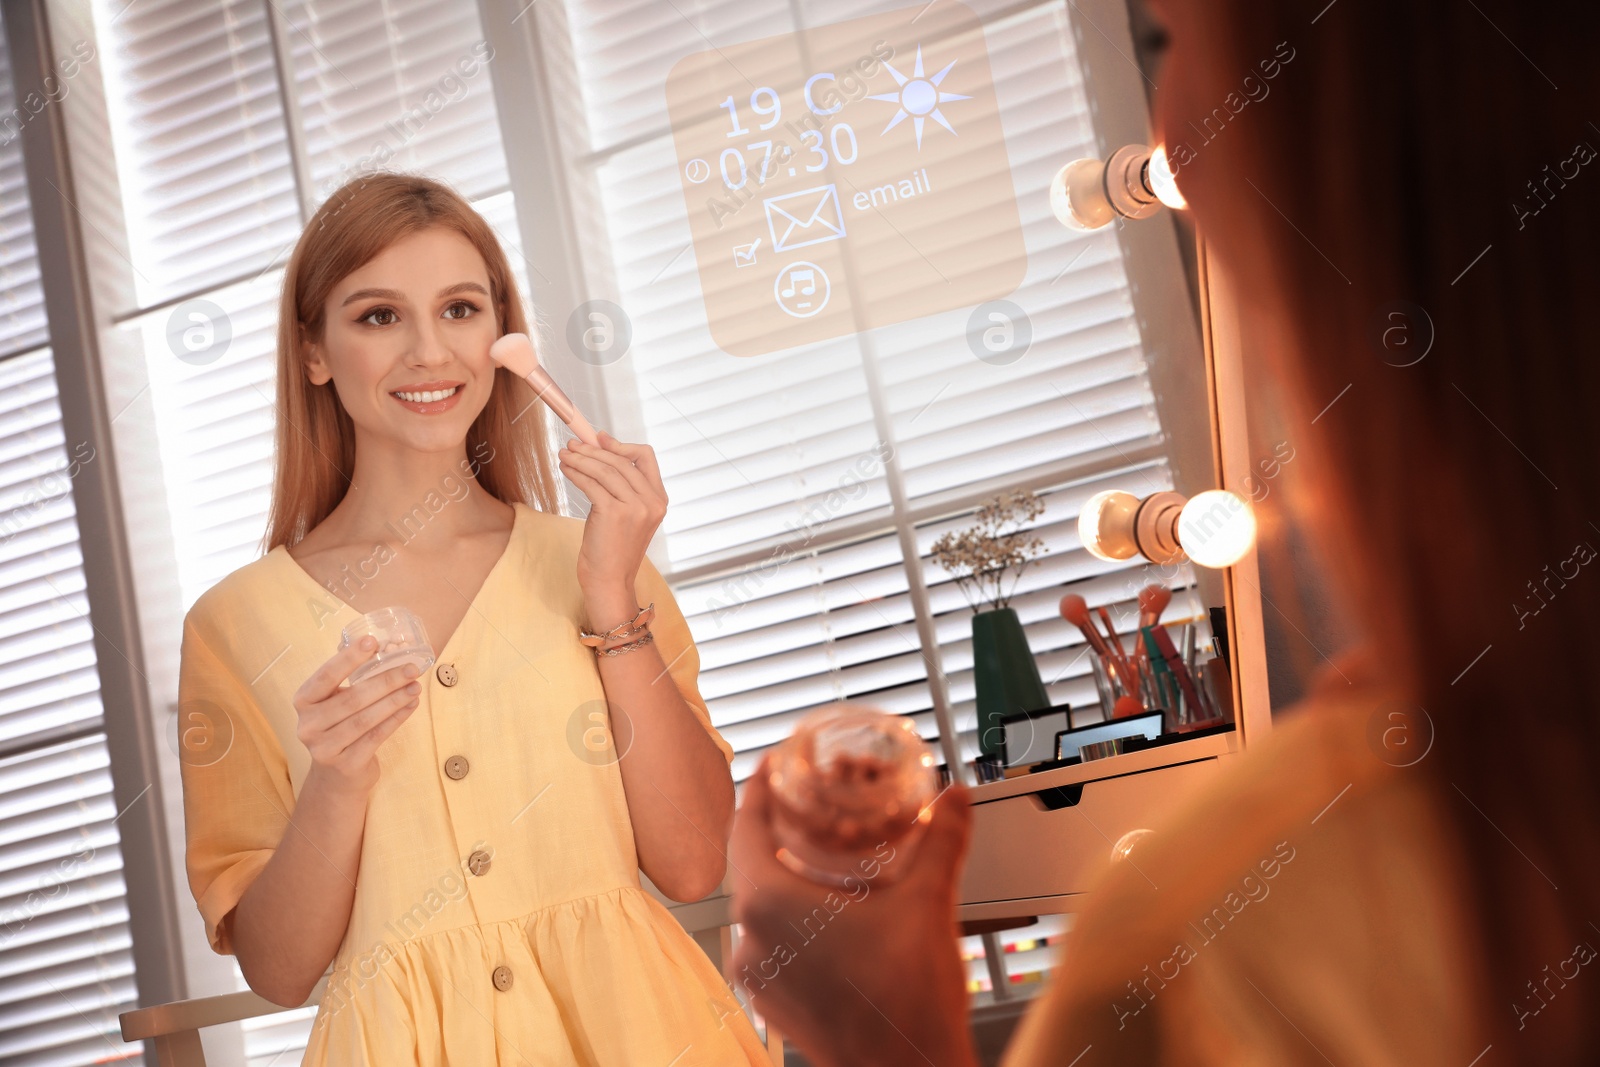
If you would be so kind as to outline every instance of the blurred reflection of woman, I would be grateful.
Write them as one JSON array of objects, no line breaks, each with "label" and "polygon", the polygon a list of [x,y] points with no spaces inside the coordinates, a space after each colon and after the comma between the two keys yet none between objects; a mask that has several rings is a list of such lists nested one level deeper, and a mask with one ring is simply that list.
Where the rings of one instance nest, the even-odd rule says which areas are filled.
[{"label": "blurred reflection of woman", "polygon": [[[383,173],[354,180],[328,198],[305,229],[285,274],[278,333],[277,464],[265,554],[202,594],[184,620],[179,699],[187,725],[206,730],[207,744],[183,750],[188,877],[215,951],[236,954],[250,987],[278,1005],[301,1005],[331,963],[304,1064],[722,1065],[767,1062],[755,1032],[712,962],[638,879],[640,868],[671,899],[697,900],[719,887],[732,808],[731,747],[716,733],[697,688],[698,654],[671,592],[644,552],[668,505],[652,450],[612,440],[560,450],[559,467],[593,503],[586,520],[557,513],[544,412],[529,384],[490,362],[491,341],[528,328],[507,260],[488,225],[449,187],[424,178]],[[341,629],[367,611],[402,604],[421,618],[438,660],[425,674],[398,667],[343,685],[373,647],[337,650]]]},{"label": "blurred reflection of woman", "polygon": [[[1364,652],[1327,669],[1322,688],[1297,709],[1279,709],[1273,729],[1105,875],[1075,918],[1050,985],[1023,1018],[1004,1067],[1093,1067],[1100,1064],[1552,1065],[1600,1063],[1600,721],[1591,666],[1600,643],[1600,578],[1589,572],[1600,538],[1600,476],[1592,435],[1600,388],[1592,307],[1600,286],[1591,239],[1600,232],[1599,7],[1363,0],[1285,4],[1236,0],[1159,0],[1172,44],[1151,99],[1197,225],[1242,292],[1273,371],[1288,390],[1304,527],[1322,536],[1329,588],[1344,595],[1365,636]],[[842,910],[775,980],[753,988],[755,1006],[819,1063],[975,1064],[953,920],[955,878],[970,824],[963,789],[949,789],[936,806],[931,843],[895,883]],[[733,835],[735,914],[747,927],[735,968],[764,957],[825,894],[774,862],[760,771],[745,792]],[[1244,106],[1263,61],[1280,62],[1270,93]],[[1409,349],[1388,329],[1414,330]]]}]

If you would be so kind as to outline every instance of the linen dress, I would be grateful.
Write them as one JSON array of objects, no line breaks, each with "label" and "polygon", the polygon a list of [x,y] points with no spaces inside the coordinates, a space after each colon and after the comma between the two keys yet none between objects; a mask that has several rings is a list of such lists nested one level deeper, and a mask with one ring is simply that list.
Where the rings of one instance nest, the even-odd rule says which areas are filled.
[{"label": "linen dress", "polygon": [[[577,638],[585,617],[575,570],[584,522],[517,503],[509,542],[433,667],[420,675],[419,706],[377,750],[382,775],[369,800],[352,911],[301,1063],[308,1065],[589,1065],[653,1067],[768,1063],[766,1052],[722,975],[661,903],[642,888],[621,773],[605,727],[606,701],[594,653]],[[341,628],[360,614],[315,580],[281,546],[227,576],[197,600],[184,620],[180,676],[188,879],[213,950],[233,954],[231,911],[281,841],[312,761],[298,736],[294,692],[337,649]],[[699,660],[687,624],[660,572],[645,558],[635,583],[640,606],[655,602],[654,642],[675,683],[730,763],[733,749],[716,731],[697,687]]]}]

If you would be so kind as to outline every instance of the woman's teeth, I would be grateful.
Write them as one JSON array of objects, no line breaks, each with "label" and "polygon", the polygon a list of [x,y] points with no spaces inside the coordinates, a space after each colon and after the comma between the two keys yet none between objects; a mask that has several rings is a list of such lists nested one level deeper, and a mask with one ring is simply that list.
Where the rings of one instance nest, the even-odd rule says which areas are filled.
[{"label": "woman's teeth", "polygon": [[424,403],[435,402],[446,398],[454,394],[461,387],[457,386],[452,388],[422,392],[399,392],[392,394],[407,402]]}]

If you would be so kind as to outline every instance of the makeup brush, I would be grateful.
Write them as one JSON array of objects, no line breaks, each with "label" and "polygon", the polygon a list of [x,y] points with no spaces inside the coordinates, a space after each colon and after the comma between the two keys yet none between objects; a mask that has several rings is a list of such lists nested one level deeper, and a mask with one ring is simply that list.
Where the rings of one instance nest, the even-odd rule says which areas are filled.
[{"label": "makeup brush", "polygon": [[530,382],[538,395],[578,438],[596,448],[602,447],[597,433],[588,421],[539,363],[533,344],[527,335],[522,333],[508,333],[491,344],[489,352],[491,360]]},{"label": "makeup brush", "polygon": [[[1139,630],[1156,625],[1172,598],[1172,593],[1169,588],[1152,583],[1140,591],[1138,597],[1140,611],[1139,620]],[[1146,657],[1145,642],[1136,638],[1135,660],[1142,663]]]},{"label": "makeup brush", "polygon": [[1152,584],[1141,590],[1138,596],[1140,611],[1140,628],[1155,625],[1172,599],[1172,593],[1170,589],[1163,586]]},{"label": "makeup brush", "polygon": [[1078,628],[1092,649],[1104,659],[1110,655],[1103,639],[1093,624],[1091,614],[1083,597],[1075,594],[1066,594],[1060,599],[1059,606],[1061,617]]},{"label": "makeup brush", "polygon": [[1157,626],[1148,631],[1184,697],[1192,707],[1197,709],[1202,707],[1192,679],[1168,633],[1164,627]]},{"label": "makeup brush", "polygon": [[1133,664],[1112,621],[1108,611],[1103,605],[1095,609],[1106,627],[1108,645],[1114,652],[1121,666],[1124,679],[1130,680],[1134,683],[1126,688],[1129,693],[1137,693],[1137,680]]},{"label": "makeup brush", "polygon": [[1093,651],[1105,662],[1108,671],[1114,668],[1121,679],[1122,687],[1127,694],[1136,694],[1138,690],[1137,678],[1128,669],[1124,660],[1114,654],[1105,640],[1094,625],[1091,613],[1083,597],[1075,594],[1066,594],[1059,601],[1059,610],[1062,617],[1080,630]]}]

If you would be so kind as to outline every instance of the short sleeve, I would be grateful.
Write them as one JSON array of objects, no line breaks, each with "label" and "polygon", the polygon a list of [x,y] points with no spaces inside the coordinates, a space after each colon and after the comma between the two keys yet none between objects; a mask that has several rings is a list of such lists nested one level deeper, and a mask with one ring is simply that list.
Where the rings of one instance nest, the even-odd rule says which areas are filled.
[{"label": "short sleeve", "polygon": [[231,911],[274,854],[286,828],[294,799],[286,758],[249,688],[201,636],[191,613],[184,623],[180,664],[178,741],[185,821],[187,877],[214,952],[234,955]]},{"label": "short sleeve", "polygon": [[687,623],[667,583],[647,556],[642,562],[635,582],[640,607],[655,603],[655,615],[650,625],[653,641],[678,688],[729,763],[734,760],[734,749],[713,726],[709,710],[698,690],[699,656]]}]

